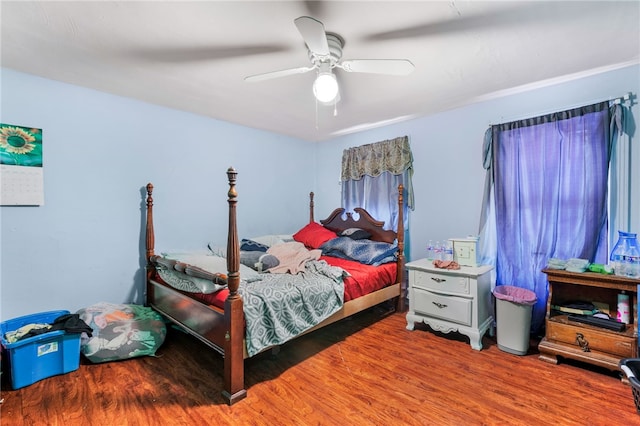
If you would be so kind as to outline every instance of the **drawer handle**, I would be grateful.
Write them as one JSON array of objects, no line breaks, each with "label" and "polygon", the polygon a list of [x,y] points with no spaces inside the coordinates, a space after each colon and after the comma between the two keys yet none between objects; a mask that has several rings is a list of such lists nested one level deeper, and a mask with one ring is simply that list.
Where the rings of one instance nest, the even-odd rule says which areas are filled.
[{"label": "drawer handle", "polygon": [[584,337],[585,336],[581,333],[576,333],[576,343],[581,347],[583,352],[590,352],[589,343]]},{"label": "drawer handle", "polygon": [[439,303],[434,301],[431,302],[437,307],[443,309],[441,308],[445,308],[449,305]]},{"label": "drawer handle", "polygon": [[447,280],[445,279],[444,279],[436,277],[431,277],[432,280],[439,283],[444,282]]}]

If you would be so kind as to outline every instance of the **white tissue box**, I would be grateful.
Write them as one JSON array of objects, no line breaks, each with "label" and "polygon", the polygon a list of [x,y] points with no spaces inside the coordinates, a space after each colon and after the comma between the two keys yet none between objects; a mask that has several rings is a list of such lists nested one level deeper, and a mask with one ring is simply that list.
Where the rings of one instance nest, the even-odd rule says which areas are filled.
[{"label": "white tissue box", "polygon": [[470,266],[474,267],[478,266],[477,257],[477,250],[478,238],[465,238],[459,239],[453,238],[449,240],[453,243],[454,259],[460,266]]}]

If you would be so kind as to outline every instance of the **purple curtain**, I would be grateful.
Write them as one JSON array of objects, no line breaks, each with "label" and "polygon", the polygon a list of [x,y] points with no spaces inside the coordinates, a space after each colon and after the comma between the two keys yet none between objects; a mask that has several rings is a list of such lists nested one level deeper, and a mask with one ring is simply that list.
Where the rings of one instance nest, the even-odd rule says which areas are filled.
[{"label": "purple curtain", "polygon": [[497,247],[496,260],[496,285],[511,285],[528,289],[536,292],[537,302],[533,308],[531,331],[536,332],[543,327],[548,289],[547,278],[541,271],[547,264],[549,258],[583,258],[595,263],[607,263],[607,198],[609,155],[609,110],[607,101],[585,107],[525,120],[492,126],[492,161],[494,188]]}]

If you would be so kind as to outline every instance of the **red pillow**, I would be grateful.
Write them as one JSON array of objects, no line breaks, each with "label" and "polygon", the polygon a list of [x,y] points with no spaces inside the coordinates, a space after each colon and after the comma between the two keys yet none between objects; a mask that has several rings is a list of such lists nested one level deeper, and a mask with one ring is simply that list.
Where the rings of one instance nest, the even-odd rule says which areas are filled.
[{"label": "red pillow", "polygon": [[316,222],[311,222],[297,232],[293,236],[294,240],[302,243],[307,247],[314,249],[316,249],[326,242],[337,237],[336,233],[324,227]]}]

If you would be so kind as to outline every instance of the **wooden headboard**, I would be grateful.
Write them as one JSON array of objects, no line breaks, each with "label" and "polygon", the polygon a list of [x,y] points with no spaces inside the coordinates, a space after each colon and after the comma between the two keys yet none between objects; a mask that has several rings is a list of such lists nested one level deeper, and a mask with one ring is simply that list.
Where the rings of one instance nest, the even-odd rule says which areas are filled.
[{"label": "wooden headboard", "polygon": [[[384,222],[375,220],[367,211],[361,208],[355,208],[353,212],[345,212],[345,208],[336,208],[326,219],[319,221],[324,227],[338,233],[346,229],[353,228],[359,228],[365,230],[372,234],[371,240],[393,243],[397,236],[395,231],[383,229]],[[354,213],[358,215],[358,219],[354,219]]]},{"label": "wooden headboard", "polygon": [[[341,231],[350,228],[358,228],[366,230],[372,235],[371,239],[377,241],[392,243],[397,239],[398,253],[396,282],[404,285],[404,266],[405,262],[404,249],[404,216],[402,213],[404,209],[403,184],[398,185],[398,210],[400,213],[398,217],[397,232],[383,229],[384,222],[376,220],[365,210],[361,208],[355,208],[353,213],[349,212],[345,212],[344,208],[335,209],[326,219],[319,221],[323,226],[335,232]],[[400,296],[398,303],[398,311],[404,312],[404,296]],[[310,221],[313,221],[313,192],[310,195]],[[354,213],[358,214],[358,219],[354,219]]]},{"label": "wooden headboard", "polygon": [[[343,208],[337,208],[325,219],[319,221],[323,226],[335,232],[342,231],[349,228],[358,228],[366,230],[372,235],[371,240],[392,243],[397,239],[400,250],[404,249],[404,226],[402,213],[404,208],[403,191],[403,185],[399,185],[398,190],[398,202],[399,212],[397,232],[390,230],[383,229],[384,222],[376,220],[363,208],[355,208],[353,212],[348,212]],[[310,195],[310,210],[311,212],[310,221],[313,221],[313,192]],[[357,214],[357,219],[353,217]]]}]

